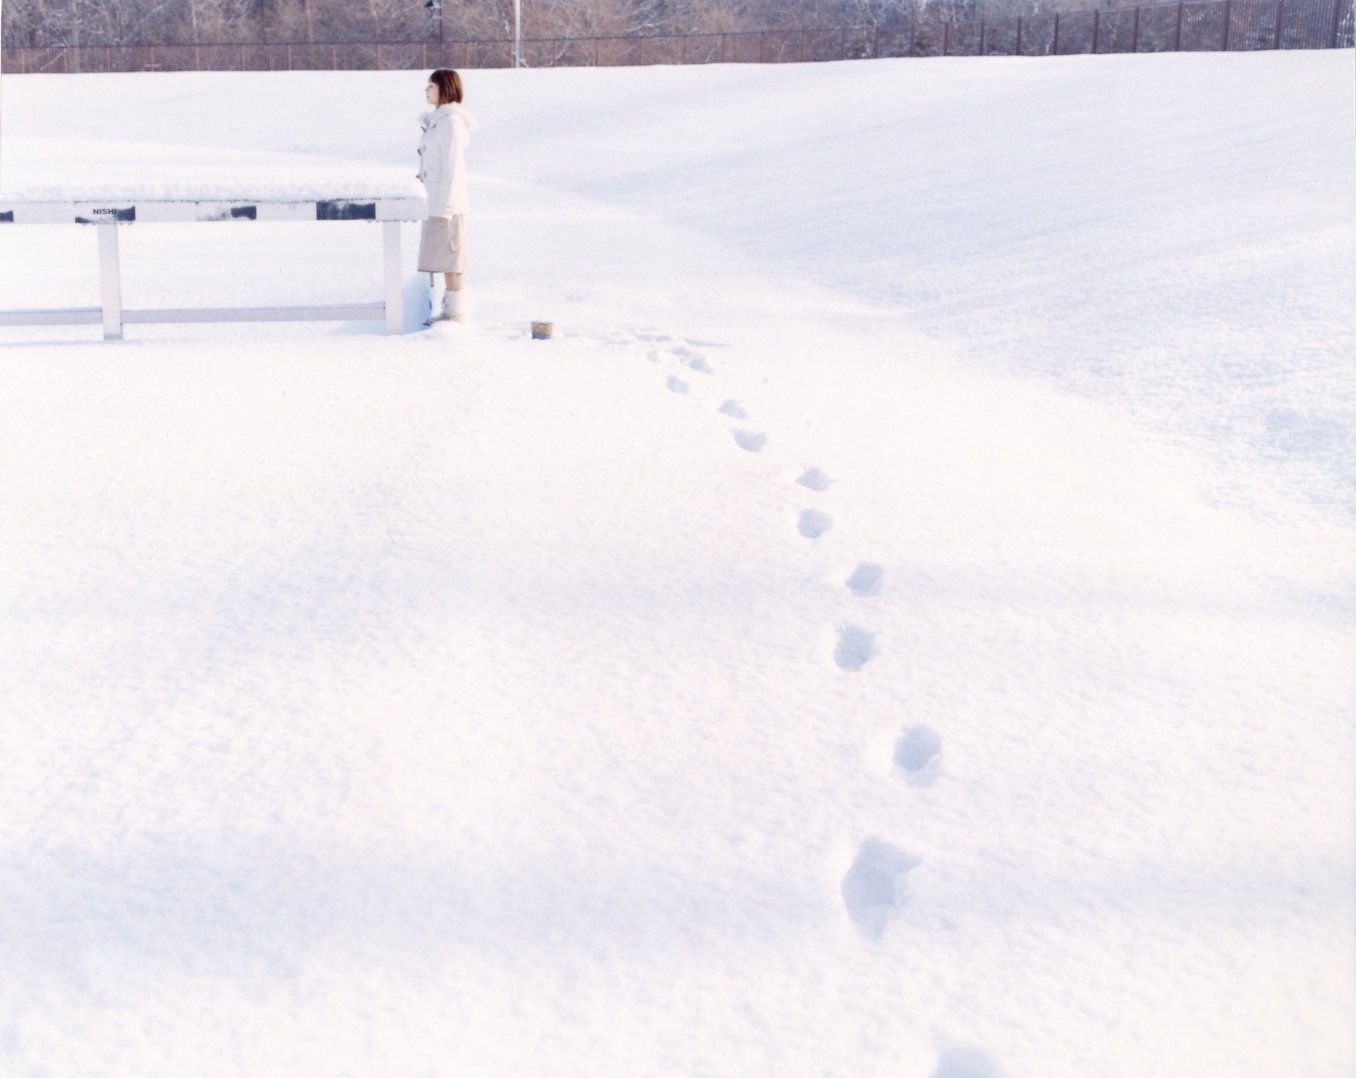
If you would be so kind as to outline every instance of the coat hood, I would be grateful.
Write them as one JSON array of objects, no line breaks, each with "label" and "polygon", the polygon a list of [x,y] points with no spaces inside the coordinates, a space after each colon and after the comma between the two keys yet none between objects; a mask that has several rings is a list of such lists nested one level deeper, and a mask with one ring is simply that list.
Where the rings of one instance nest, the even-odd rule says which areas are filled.
[{"label": "coat hood", "polygon": [[431,126],[455,115],[460,116],[466,124],[468,131],[474,131],[478,129],[479,125],[473,114],[461,103],[452,102],[443,104],[419,114],[419,122],[422,130],[428,130]]}]

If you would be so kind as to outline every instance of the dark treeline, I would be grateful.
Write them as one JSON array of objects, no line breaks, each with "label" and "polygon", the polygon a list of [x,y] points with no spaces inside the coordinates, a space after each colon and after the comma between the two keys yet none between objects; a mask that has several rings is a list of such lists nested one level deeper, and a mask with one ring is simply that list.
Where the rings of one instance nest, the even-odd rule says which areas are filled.
[{"label": "dark treeline", "polygon": [[[7,0],[3,5],[3,45],[11,48],[48,45],[132,45],[472,40],[498,40],[513,36],[512,0],[448,0],[440,5],[421,0]],[[903,26],[919,15],[955,19],[1033,14],[1074,7],[1134,6],[1128,0],[611,0],[522,0],[522,33],[527,38],[723,33],[769,29]]]}]

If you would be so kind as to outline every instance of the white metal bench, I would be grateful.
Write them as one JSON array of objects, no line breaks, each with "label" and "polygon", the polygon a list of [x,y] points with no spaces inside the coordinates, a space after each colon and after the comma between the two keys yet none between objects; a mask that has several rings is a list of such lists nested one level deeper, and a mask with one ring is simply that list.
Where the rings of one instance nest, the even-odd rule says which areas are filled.
[{"label": "white metal bench", "polygon": [[[9,225],[69,223],[92,225],[98,229],[101,290],[101,307],[0,311],[0,325],[47,325],[102,322],[104,339],[121,339],[125,323],[177,322],[383,320],[387,334],[403,332],[401,264],[401,222],[422,220],[428,211],[424,197],[292,201],[148,200],[93,202],[52,202],[0,200],[0,229]],[[355,219],[383,223],[383,299],[377,302],[334,305],[280,307],[123,309],[121,299],[118,228],[135,223],[219,221],[350,221]]]}]

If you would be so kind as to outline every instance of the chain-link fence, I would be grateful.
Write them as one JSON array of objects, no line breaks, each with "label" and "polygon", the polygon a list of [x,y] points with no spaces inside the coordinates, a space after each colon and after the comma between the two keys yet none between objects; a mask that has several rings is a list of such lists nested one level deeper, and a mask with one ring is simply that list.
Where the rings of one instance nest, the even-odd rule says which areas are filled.
[{"label": "chain-link fence", "polygon": [[[1035,56],[1098,53],[1344,48],[1353,46],[1353,0],[1185,0],[1175,4],[1069,11],[1041,15],[958,22],[922,17],[900,27],[752,31],[665,36],[527,38],[521,43],[525,64],[532,67],[666,64],[807,62],[870,58],[999,55]],[[3,49],[3,68],[6,73],[174,70],[400,70],[444,67],[472,69],[513,66],[513,40],[493,40],[252,43],[109,46],[52,45]]]}]

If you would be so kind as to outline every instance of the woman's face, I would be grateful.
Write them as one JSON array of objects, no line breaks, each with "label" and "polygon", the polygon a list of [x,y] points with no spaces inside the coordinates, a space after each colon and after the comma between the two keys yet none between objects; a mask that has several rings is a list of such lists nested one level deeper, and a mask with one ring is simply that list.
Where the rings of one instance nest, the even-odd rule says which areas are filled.
[{"label": "woman's face", "polygon": [[438,103],[438,90],[434,83],[431,81],[426,84],[426,102],[431,105],[436,106]]}]

